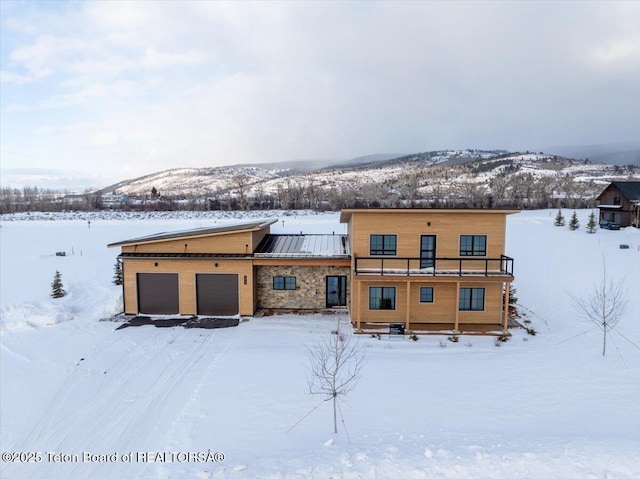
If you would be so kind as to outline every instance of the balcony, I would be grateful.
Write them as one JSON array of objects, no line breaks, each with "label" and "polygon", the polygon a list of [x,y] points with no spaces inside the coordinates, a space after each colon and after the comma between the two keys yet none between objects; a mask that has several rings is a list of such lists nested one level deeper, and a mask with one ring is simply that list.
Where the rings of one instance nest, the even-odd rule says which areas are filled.
[{"label": "balcony", "polygon": [[502,255],[498,258],[460,257],[456,258],[436,258],[432,259],[396,257],[355,257],[355,275],[396,276],[415,276],[419,277],[432,276],[474,276],[497,277],[513,278],[513,266],[514,258]]}]

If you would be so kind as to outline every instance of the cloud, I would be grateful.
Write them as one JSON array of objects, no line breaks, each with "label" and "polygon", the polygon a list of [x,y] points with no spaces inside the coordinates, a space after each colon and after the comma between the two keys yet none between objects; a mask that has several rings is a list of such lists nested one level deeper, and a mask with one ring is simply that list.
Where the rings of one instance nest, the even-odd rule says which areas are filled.
[{"label": "cloud", "polygon": [[[443,148],[491,148],[530,149],[538,145],[621,141],[635,136],[639,128],[640,39],[637,26],[640,21],[640,5],[629,2],[548,3],[530,2],[119,2],[62,2],[49,9],[39,4],[14,5],[4,14],[2,60],[3,102],[21,107],[3,109],[3,148],[27,152],[43,161],[91,161],[92,168],[110,172],[147,173],[175,166],[210,166],[235,163],[287,160],[306,157],[347,158],[377,152],[407,152]],[[46,137],[48,144],[33,145],[28,138],[39,129],[57,132]],[[71,128],[77,124],[89,125],[81,131]]]}]

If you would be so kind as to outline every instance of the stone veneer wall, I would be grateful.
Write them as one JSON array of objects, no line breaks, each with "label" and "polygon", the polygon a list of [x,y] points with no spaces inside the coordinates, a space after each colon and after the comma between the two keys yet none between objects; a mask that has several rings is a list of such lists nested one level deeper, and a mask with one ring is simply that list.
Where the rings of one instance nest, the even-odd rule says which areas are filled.
[{"label": "stone veneer wall", "polygon": [[[347,305],[350,300],[350,268],[346,266],[257,266],[257,288],[258,308],[265,309],[326,309],[326,276],[347,276]],[[273,290],[273,276],[296,276],[296,290]]]}]

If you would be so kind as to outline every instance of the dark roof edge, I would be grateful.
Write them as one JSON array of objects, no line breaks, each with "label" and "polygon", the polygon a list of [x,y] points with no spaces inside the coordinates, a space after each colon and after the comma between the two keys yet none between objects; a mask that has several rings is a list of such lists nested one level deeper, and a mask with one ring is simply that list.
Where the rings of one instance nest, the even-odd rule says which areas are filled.
[{"label": "dark roof edge", "polygon": [[259,230],[267,227],[279,221],[273,218],[263,220],[240,223],[236,223],[224,226],[199,228],[196,229],[154,234],[113,243],[106,245],[109,247],[115,247],[134,244],[155,242],[189,237],[213,235],[228,233],[235,233],[250,230]]}]

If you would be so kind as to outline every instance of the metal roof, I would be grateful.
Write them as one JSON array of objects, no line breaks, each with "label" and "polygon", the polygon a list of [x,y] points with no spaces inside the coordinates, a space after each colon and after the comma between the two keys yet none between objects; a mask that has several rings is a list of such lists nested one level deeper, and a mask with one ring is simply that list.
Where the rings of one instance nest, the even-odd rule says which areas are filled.
[{"label": "metal roof", "polygon": [[270,235],[266,236],[258,246],[254,253],[255,257],[273,258],[320,257],[334,257],[350,258],[350,249],[347,235],[324,234],[306,235]]},{"label": "metal roof", "polygon": [[188,230],[169,232],[164,232],[109,244],[108,247],[113,247],[134,244],[154,242],[189,237],[213,235],[216,234],[230,233],[251,230],[258,230],[269,226],[277,221],[277,219],[262,220],[247,222],[240,222],[221,226],[200,228]]}]

